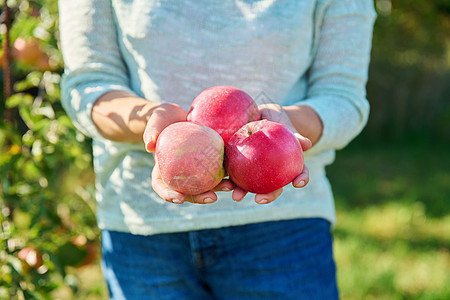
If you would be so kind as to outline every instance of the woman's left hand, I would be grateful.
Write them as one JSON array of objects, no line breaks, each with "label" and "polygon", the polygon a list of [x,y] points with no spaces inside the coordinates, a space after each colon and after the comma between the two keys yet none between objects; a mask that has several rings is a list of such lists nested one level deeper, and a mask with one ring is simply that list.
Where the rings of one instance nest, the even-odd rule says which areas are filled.
[{"label": "woman's left hand", "polygon": [[[307,138],[301,135],[295,128],[291,122],[288,116],[284,110],[280,105],[276,104],[263,104],[259,106],[261,114],[262,119],[267,119],[267,120],[279,123],[285,126],[291,130],[297,138],[301,146],[303,151],[308,150],[312,145],[311,141]],[[284,189],[280,188],[270,193],[264,194],[255,194],[255,201],[259,204],[265,204],[270,203],[277,199],[281,194]],[[309,173],[308,168],[304,166],[302,173],[297,176],[292,182],[293,186],[297,188],[301,188],[307,185],[309,181]],[[237,201],[241,201],[248,192],[236,186],[232,194],[233,200]]]}]

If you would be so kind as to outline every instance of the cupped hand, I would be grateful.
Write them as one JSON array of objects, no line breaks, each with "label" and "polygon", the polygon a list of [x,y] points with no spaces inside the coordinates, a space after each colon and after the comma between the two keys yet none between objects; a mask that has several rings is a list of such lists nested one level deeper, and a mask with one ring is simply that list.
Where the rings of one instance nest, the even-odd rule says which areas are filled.
[{"label": "cupped hand", "polygon": [[258,106],[261,113],[261,118],[264,119],[282,124],[292,131],[299,141],[303,151],[305,151],[311,148],[312,144],[310,140],[299,133],[293,125],[284,109],[280,105],[271,103],[269,104],[263,104]]},{"label": "cupped hand", "polygon": [[168,126],[174,123],[179,122],[186,121],[187,111],[180,106],[176,104],[172,103],[161,103],[158,107],[154,109],[148,121],[145,129],[143,135],[143,141],[144,141],[146,150],[151,153],[155,151],[156,143],[158,137],[161,132]]},{"label": "cupped hand", "polygon": [[[281,106],[277,104],[263,104],[259,106],[261,114],[261,118],[264,119],[282,124],[291,130],[297,138],[301,146],[303,151],[308,150],[312,145],[311,141],[307,138],[301,135],[295,128],[291,122],[288,116]],[[255,202],[259,204],[265,204],[270,203],[277,199],[281,194],[284,189],[280,188],[270,193],[264,194],[255,194]],[[308,167],[304,166],[302,171],[292,182],[293,186],[297,188],[301,188],[307,185],[309,181],[309,172]],[[237,201],[241,201],[245,196],[248,192],[236,186],[233,191],[232,196],[233,200]]]},{"label": "cupped hand", "polygon": [[[177,104],[169,103],[163,103],[154,109],[151,116],[148,121],[143,136],[143,142],[144,140],[146,150],[151,153],[155,151],[157,139],[160,133],[168,126],[174,123],[186,121],[187,112]],[[232,182],[227,179],[222,180],[217,186],[210,191],[197,195],[185,195],[169,188],[163,181],[160,172],[156,157],[154,157],[155,164],[152,171],[152,186],[154,190],[160,197],[169,202],[180,204],[186,201],[199,204],[207,204],[215,202],[217,199],[216,191],[231,191],[234,187]]]},{"label": "cupped hand", "polygon": [[189,202],[199,204],[208,204],[213,203],[217,200],[217,196],[215,192],[220,191],[229,191],[233,190],[233,183],[228,179],[224,179],[215,187],[211,190],[197,195],[187,195],[183,194],[171,189],[166,185],[162,179],[157,161],[155,157],[155,163],[154,167],[152,171],[152,186],[154,190],[160,197],[169,202],[177,204],[180,204],[186,201]]}]

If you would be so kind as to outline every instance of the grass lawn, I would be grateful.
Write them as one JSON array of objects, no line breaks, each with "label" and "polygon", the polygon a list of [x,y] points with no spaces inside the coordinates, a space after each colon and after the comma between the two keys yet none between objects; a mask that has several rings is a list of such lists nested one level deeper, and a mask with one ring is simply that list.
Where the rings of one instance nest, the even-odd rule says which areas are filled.
[{"label": "grass lawn", "polygon": [[371,148],[367,146],[352,147],[338,152],[336,162],[328,168],[328,174],[334,186],[338,219],[338,223],[335,229],[335,257],[338,269],[338,280],[342,299],[450,299],[450,146],[414,146],[403,145]]},{"label": "grass lawn", "polygon": [[[335,257],[338,269],[338,282],[342,299],[450,299],[450,146],[412,146],[406,145],[378,147],[360,146],[351,146],[338,152],[336,162],[326,170],[334,187],[338,219],[338,223],[334,231],[335,239]],[[104,285],[101,280],[101,275],[98,265],[93,265],[74,273],[80,282],[80,292],[74,299],[106,299]],[[67,299],[68,294],[61,290],[60,299]]]}]

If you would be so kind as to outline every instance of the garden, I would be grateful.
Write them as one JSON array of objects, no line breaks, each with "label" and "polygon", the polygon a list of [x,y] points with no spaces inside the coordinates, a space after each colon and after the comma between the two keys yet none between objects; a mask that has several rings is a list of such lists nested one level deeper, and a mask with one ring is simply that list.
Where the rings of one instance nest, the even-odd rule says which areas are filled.
[{"label": "garden", "polygon": [[[371,108],[369,122],[363,133],[346,148],[337,152],[335,163],[326,169],[334,188],[338,220],[334,233],[334,245],[341,299],[450,299],[450,81],[450,2],[446,0],[419,1],[411,0],[375,0],[378,17],[374,32],[371,64],[367,89]],[[0,299],[108,299],[100,268],[100,233],[95,220],[94,175],[92,169],[91,141],[76,130],[61,106],[59,85],[64,68],[59,46],[57,0],[11,0],[0,4],[0,68],[0,165]]]}]

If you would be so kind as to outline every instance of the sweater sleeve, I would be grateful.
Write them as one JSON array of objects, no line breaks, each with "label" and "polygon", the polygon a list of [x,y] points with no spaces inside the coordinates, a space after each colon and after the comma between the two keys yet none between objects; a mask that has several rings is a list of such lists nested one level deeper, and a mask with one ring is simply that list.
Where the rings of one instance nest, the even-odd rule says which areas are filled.
[{"label": "sweater sleeve", "polygon": [[366,98],[366,91],[365,87],[368,75],[373,25],[376,15],[372,0],[331,0],[330,4],[323,13],[322,21],[315,30],[316,39],[317,43],[313,49],[315,55],[308,76],[308,89],[306,98],[295,105],[308,105],[316,111],[322,120],[324,128],[320,140],[310,151],[315,153],[326,150],[343,148],[355,137],[359,134],[367,122],[369,111],[369,104]]},{"label": "sweater sleeve", "polygon": [[61,83],[61,101],[64,108],[76,127],[87,136],[94,138],[102,138],[91,118],[91,111],[94,103],[100,96],[109,91],[114,90],[124,91],[133,94],[129,86],[129,79],[126,67],[122,58],[118,43],[117,31],[110,1],[102,0],[59,0],[59,7],[61,47],[63,55],[65,68]]}]

